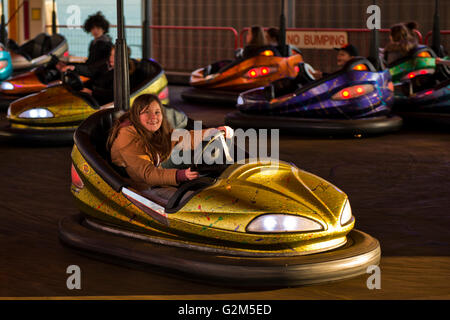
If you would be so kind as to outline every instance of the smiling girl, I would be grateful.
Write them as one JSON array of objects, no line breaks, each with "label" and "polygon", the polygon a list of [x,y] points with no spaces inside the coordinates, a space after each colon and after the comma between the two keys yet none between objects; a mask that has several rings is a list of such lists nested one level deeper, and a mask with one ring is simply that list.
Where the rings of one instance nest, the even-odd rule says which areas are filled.
[{"label": "smiling girl", "polygon": [[[123,115],[117,120],[112,129],[108,139],[107,146],[110,149],[112,162],[119,167],[124,167],[137,188],[142,189],[154,186],[175,186],[182,182],[198,178],[198,172],[192,172],[190,168],[182,170],[178,169],[166,169],[161,167],[161,163],[169,158],[173,148],[179,141],[171,142],[171,134],[173,130],[165,117],[161,103],[157,96],[149,94],[143,94],[135,100],[130,110]],[[231,135],[231,128],[225,127],[219,127],[218,130],[222,130]],[[193,130],[191,134],[193,138]]]}]

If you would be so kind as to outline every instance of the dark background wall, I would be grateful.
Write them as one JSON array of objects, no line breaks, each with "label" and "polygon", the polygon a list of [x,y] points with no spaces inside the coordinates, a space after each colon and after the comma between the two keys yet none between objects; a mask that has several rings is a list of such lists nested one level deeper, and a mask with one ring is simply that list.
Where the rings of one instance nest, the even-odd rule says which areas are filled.
[{"label": "dark background wall", "polygon": [[[222,1],[202,0],[153,0],[153,25],[205,26],[229,26],[235,28],[238,32],[251,25],[278,26],[281,4],[279,0],[226,0]],[[153,35],[153,56],[164,65],[167,70],[184,71],[189,71],[221,59],[229,59],[233,58],[234,38],[230,31],[206,31],[154,30]],[[285,0],[286,12],[288,27],[329,28],[366,28],[366,22],[368,15],[365,9],[374,2],[370,0]],[[378,0],[377,4],[381,7],[381,28],[388,28],[394,23],[409,21],[415,21],[419,23],[419,29],[424,36],[433,27],[434,0]],[[304,50],[305,60],[317,68],[327,71],[333,71],[335,60],[335,52],[331,50]],[[361,55],[368,55],[369,43],[369,34],[357,34],[349,33],[349,41],[359,47]],[[440,9],[441,29],[450,29],[450,0],[441,0]],[[441,37],[448,49],[450,36]],[[381,39],[382,47],[387,41],[387,34],[382,34]]]}]

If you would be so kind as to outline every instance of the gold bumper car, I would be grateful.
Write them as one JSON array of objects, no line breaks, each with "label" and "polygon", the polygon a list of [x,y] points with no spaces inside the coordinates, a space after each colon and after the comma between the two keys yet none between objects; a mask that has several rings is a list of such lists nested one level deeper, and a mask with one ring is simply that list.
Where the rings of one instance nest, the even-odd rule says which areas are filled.
[{"label": "gold bumper car", "polygon": [[[379,264],[380,248],[378,241],[367,234],[354,229],[355,221],[347,195],[328,182],[289,163],[251,160],[223,165],[193,165],[200,172],[201,178],[184,183],[177,187],[155,187],[144,193],[137,190],[127,176],[111,163],[105,147],[108,131],[120,113],[110,108],[91,115],[75,132],[72,154],[72,181],[71,190],[81,214],[62,218],[59,227],[59,237],[65,244],[100,257],[144,265],[209,282],[237,286],[283,286],[309,284],[344,279],[365,273],[368,266]],[[211,154],[216,158],[220,152],[209,152],[207,147],[214,144],[229,157],[231,151],[220,133],[211,139],[200,155]]]}]

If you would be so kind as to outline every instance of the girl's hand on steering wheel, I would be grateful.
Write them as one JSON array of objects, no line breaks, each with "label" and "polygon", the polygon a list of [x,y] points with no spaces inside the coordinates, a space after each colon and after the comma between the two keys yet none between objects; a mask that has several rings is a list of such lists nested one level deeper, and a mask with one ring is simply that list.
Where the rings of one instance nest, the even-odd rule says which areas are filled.
[{"label": "girl's hand on steering wheel", "polygon": [[319,71],[320,70],[315,70],[315,72],[313,72],[313,75],[316,80],[322,78],[323,76],[323,72]]},{"label": "girl's hand on steering wheel", "polygon": [[176,177],[177,183],[181,183],[187,181],[196,179],[199,177],[199,173],[198,172],[194,172],[189,168],[187,169],[181,170],[177,170],[176,175]]},{"label": "girl's hand on steering wheel", "polygon": [[71,71],[75,70],[75,66],[71,65],[65,65],[67,66],[63,66],[61,69],[62,72],[67,72],[65,71],[71,70]]},{"label": "girl's hand on steering wheel", "polygon": [[198,178],[199,177],[199,173],[194,171],[191,171],[191,168],[189,168],[184,171],[186,172],[184,172],[187,179],[188,180],[193,180]]}]

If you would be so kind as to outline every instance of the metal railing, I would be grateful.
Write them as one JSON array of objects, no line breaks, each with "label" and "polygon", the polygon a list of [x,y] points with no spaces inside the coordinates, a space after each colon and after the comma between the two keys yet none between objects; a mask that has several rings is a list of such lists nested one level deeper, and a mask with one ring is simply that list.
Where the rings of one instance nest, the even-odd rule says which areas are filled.
[{"label": "metal railing", "polygon": [[[232,48],[236,49],[244,46],[244,35],[250,28],[244,28],[239,32],[231,27],[175,26],[165,26],[156,25],[148,27],[152,30],[152,57],[164,66],[166,71],[190,72],[198,68],[222,59],[234,59],[234,53]],[[321,31],[348,32],[348,42],[353,44],[358,48],[360,55],[369,56],[371,30],[367,29],[347,28],[287,28],[287,31]],[[59,32],[67,37],[71,54],[86,56],[89,43],[92,38],[84,32],[81,26],[58,25]],[[307,48],[302,50],[305,60],[315,68],[325,72],[335,71],[336,65],[336,50],[311,49]],[[140,59],[142,48],[142,26],[138,25],[125,26],[127,37],[127,41],[132,50],[132,57]],[[388,42],[389,29],[380,29],[380,44],[382,48]],[[416,32],[419,42],[427,44],[432,31],[429,31],[424,39],[420,32]],[[116,32],[116,26],[112,24],[110,34],[114,40]],[[450,34],[449,30],[442,30],[441,34]]]},{"label": "metal railing", "polygon": [[[360,55],[363,56],[369,56],[370,44],[371,30],[367,29],[349,28],[286,28],[287,31],[331,32],[347,32],[348,38],[348,43],[352,44],[357,48]],[[330,50],[307,48],[300,48],[303,54],[304,60],[315,68],[324,72],[331,72],[336,71],[337,67],[336,63],[337,57],[337,52],[334,50]],[[384,44],[387,44],[389,40],[390,29],[379,29],[380,39],[380,46],[384,48]],[[245,28],[240,31],[239,35],[240,45],[243,46],[245,33],[248,32],[249,28]],[[418,31],[416,32],[419,43],[423,43],[423,38],[421,33]],[[338,44],[336,47],[340,47]]]},{"label": "metal railing", "polygon": [[[431,35],[432,35],[433,31],[429,31],[426,35],[425,37],[424,44],[428,46],[428,42]],[[450,35],[450,30],[441,30],[440,33],[442,35]]]},{"label": "metal railing", "polygon": [[[328,32],[326,31],[337,32],[360,33],[369,33],[373,30],[366,29],[350,28],[286,28],[286,31],[309,31],[313,32],[317,31],[317,32],[321,31]],[[244,28],[240,31],[239,36],[239,42],[241,47],[243,47],[244,43],[244,34],[249,31],[250,28]],[[421,33],[417,30],[414,30],[418,38],[419,42],[419,43],[423,43],[423,37]],[[391,29],[379,29],[378,31],[381,33],[389,33]],[[268,30],[268,28],[263,28],[264,30]]]}]

